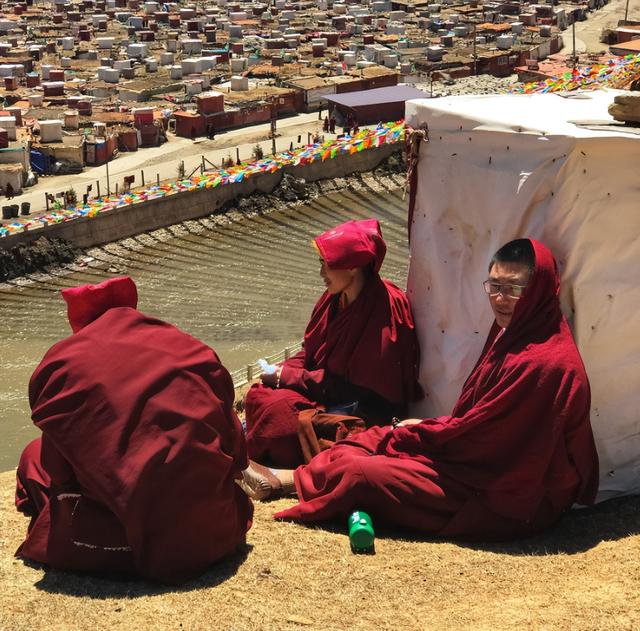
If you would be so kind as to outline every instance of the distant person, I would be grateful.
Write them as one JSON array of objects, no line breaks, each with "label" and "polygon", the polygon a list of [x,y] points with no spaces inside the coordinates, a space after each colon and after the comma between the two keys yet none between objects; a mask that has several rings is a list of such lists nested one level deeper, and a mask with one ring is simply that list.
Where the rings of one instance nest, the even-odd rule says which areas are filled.
[{"label": "distant person", "polygon": [[346,134],[352,135],[351,134],[355,124],[354,118],[352,114],[349,114],[347,118],[347,127]]},{"label": "distant person", "polygon": [[14,189],[11,183],[9,182],[8,182],[5,189],[5,194],[8,200],[11,200],[14,196]]},{"label": "distant person", "polygon": [[329,129],[330,133],[335,134],[336,126],[336,120],[334,116],[331,116],[329,120]]},{"label": "distant person", "polygon": [[590,421],[590,389],[584,366],[558,301],[559,277],[552,253],[536,240],[520,239],[506,244],[493,256],[484,285],[495,319],[479,360],[467,380],[450,416],[402,421],[397,428],[375,427],[334,445],[297,470],[275,472],[252,464],[244,474],[245,482],[258,498],[276,491],[296,490],[301,503],[276,515],[280,518],[311,522],[346,517],[354,508],[370,512],[375,521],[413,528],[426,534],[450,538],[490,540],[524,537],[550,526],[575,503],[592,504],[598,488],[598,461]]},{"label": "distant person", "polygon": [[207,136],[209,140],[214,140],[215,138],[215,127],[213,124],[209,124],[207,128]]},{"label": "distant person", "polygon": [[233,409],[234,392],[232,379],[212,349],[169,324],[137,311],[137,289],[130,277],[113,278],[102,283],[63,290],[73,334],[51,347],[30,379],[29,396],[33,421],[43,434],[24,449],[17,472],[16,507],[32,519],[28,532],[16,555],[60,569],[99,572],[123,572],[173,584],[195,576],[242,545],[253,513],[250,501],[234,482],[247,465],[246,445],[242,429]]},{"label": "distant person", "polygon": [[323,131],[324,133],[328,133],[329,132],[330,124],[329,117],[327,116],[326,115],[323,121]]},{"label": "distant person", "polygon": [[423,394],[417,382],[419,354],[417,340],[409,303],[403,291],[380,277],[379,273],[386,251],[378,220],[369,219],[341,224],[317,237],[314,244],[320,258],[320,271],[326,290],[315,305],[304,335],[304,350],[280,364],[272,374],[262,373],[261,384],[253,385],[245,399],[248,447],[251,458],[281,466],[297,466],[337,440],[369,426],[387,422],[393,415],[405,415],[409,404]]}]

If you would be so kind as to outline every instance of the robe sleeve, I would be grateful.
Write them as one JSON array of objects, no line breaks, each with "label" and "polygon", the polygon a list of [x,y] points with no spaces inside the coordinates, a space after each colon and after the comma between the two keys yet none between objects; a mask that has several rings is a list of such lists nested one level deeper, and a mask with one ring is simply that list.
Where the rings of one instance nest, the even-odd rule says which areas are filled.
[{"label": "robe sleeve", "polygon": [[513,414],[518,414],[518,408],[528,406],[526,398],[514,394],[518,392],[535,392],[535,386],[537,379],[533,373],[525,374],[518,370],[512,370],[494,380],[495,382],[478,401],[462,414],[429,418],[416,425],[406,427],[396,431],[406,436],[398,436],[399,442],[417,442],[434,447],[443,445],[477,428],[481,425],[501,417],[506,417]]},{"label": "robe sleeve", "polygon": [[279,387],[293,390],[311,399],[316,400],[322,397],[324,389],[322,385],[325,379],[325,369],[307,370],[305,367],[305,352],[302,350],[292,357],[283,362],[280,376]]},{"label": "robe sleeve", "polygon": [[308,370],[303,367],[303,354],[300,353],[284,363],[281,370],[279,387],[293,390],[314,401],[320,401],[324,400],[326,393],[328,372],[324,369]]}]

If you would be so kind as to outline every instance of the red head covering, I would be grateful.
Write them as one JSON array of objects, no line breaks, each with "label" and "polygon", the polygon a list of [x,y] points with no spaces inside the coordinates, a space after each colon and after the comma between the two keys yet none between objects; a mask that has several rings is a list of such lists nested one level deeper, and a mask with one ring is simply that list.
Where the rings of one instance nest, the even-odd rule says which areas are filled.
[{"label": "red head covering", "polygon": [[386,253],[386,246],[383,240],[379,222],[375,219],[353,220],[341,224],[317,237],[314,242],[322,257],[330,268],[337,269],[351,269],[366,266],[374,262],[374,272],[379,272]]},{"label": "red head covering", "polygon": [[137,287],[131,278],[126,276],[109,279],[97,285],[84,285],[79,287],[64,289],[61,293],[68,306],[68,318],[72,329],[75,333],[98,318],[110,308],[121,307],[137,308]]},{"label": "red head covering", "polygon": [[[535,263],[535,270],[528,282],[526,291],[523,296],[516,304],[512,318],[504,335],[508,340],[499,344],[512,344],[516,340],[522,340],[529,339],[532,335],[549,334],[557,328],[562,317],[558,296],[560,284],[558,271],[555,259],[549,249],[541,243],[533,239],[529,239],[534,251]],[[500,327],[496,324],[490,335],[491,340],[499,332]]]}]

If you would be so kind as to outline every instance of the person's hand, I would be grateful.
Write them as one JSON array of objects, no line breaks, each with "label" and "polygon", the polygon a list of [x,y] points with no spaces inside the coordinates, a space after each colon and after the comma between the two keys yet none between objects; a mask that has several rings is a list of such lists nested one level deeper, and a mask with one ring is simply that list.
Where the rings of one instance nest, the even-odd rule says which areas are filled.
[{"label": "person's hand", "polygon": [[263,372],[260,376],[261,381],[265,386],[273,388],[277,388],[280,380],[280,375],[282,368],[278,367],[276,371],[271,373]]},{"label": "person's hand", "polygon": [[402,427],[407,426],[414,425],[422,423],[424,419],[412,418],[410,419],[406,419],[398,423],[397,427]]}]

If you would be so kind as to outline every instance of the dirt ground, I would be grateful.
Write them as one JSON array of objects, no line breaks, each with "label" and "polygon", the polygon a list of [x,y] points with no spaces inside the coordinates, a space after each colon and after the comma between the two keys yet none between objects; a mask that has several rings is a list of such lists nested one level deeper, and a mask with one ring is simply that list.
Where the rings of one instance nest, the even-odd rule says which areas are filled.
[{"label": "dirt ground", "polygon": [[[576,48],[578,52],[586,51],[595,53],[608,50],[608,45],[599,41],[603,29],[616,27],[619,21],[624,20],[625,9],[628,5],[628,17],[630,21],[640,19],[640,4],[631,0],[610,0],[605,6],[589,14],[586,21],[576,23]],[[572,38],[570,26],[563,34],[565,45],[564,53],[571,53]]]},{"label": "dirt ground", "polygon": [[574,511],[549,533],[517,543],[462,545],[416,538],[411,533],[378,529],[375,555],[352,555],[342,523],[315,529],[271,520],[271,514],[293,502],[289,500],[257,504],[254,524],[248,535],[246,548],[234,558],[220,563],[203,576],[176,589],[140,581],[117,581],[32,567],[12,556],[26,530],[27,520],[13,509],[14,472],[0,473],[0,627],[1,631],[116,630],[295,630],[442,630],[467,629],[492,631],[505,629],[634,631],[640,629],[640,497],[612,500],[593,509]]}]

